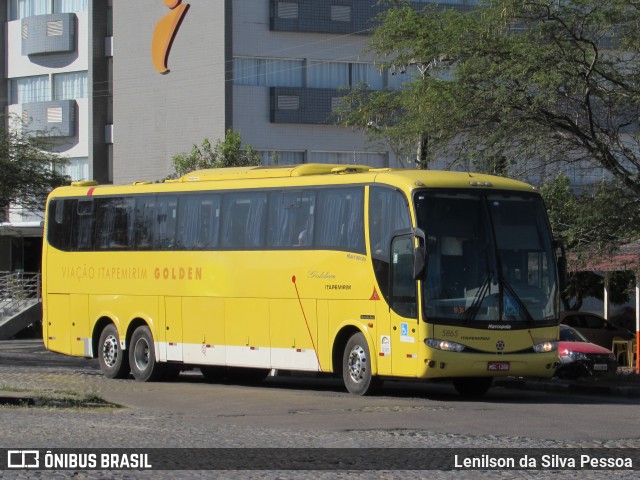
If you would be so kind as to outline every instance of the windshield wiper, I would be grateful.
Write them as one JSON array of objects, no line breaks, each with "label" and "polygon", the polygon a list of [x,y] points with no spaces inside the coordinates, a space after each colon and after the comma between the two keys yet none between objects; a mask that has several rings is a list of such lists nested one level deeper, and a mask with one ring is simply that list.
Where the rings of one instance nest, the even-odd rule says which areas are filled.
[{"label": "windshield wiper", "polygon": [[[504,288],[517,304],[519,308],[518,314],[521,318],[524,314],[525,319],[530,323],[536,322],[532,316],[524,303],[521,299],[517,294],[512,286],[503,278],[502,280]],[[504,310],[505,310],[505,306],[503,304],[503,315],[507,314]]]},{"label": "windshield wiper", "polygon": [[489,271],[486,278],[478,289],[472,303],[465,313],[465,321],[468,322],[474,320],[479,310],[482,303],[490,291],[490,287],[493,276],[493,272]]}]

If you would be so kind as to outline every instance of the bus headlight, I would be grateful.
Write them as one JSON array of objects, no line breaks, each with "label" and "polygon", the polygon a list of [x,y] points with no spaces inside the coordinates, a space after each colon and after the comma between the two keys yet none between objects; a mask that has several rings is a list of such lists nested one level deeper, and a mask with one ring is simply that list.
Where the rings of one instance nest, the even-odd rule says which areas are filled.
[{"label": "bus headlight", "polygon": [[446,351],[461,352],[465,349],[464,345],[458,343],[445,340],[433,339],[434,338],[425,339],[425,344],[429,347],[439,350]]},{"label": "bus headlight", "polygon": [[557,351],[558,347],[558,342],[556,341],[547,341],[549,342],[545,342],[538,344],[534,345],[534,351],[537,353],[546,353],[550,352]]}]

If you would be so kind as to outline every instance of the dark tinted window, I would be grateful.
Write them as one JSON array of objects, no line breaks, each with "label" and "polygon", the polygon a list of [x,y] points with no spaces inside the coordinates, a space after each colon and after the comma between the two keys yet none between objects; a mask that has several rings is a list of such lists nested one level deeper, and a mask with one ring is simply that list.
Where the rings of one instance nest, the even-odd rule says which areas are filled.
[{"label": "dark tinted window", "polygon": [[266,193],[250,192],[224,194],[224,201],[223,225],[222,234],[222,246],[230,248],[256,248],[264,246],[264,228],[266,221],[266,213],[267,197]]},{"label": "dark tinted window", "polygon": [[220,195],[207,193],[207,194],[190,195],[181,197],[178,202],[178,219],[177,226],[176,245],[178,249],[212,249],[218,247],[218,242],[220,222]]},{"label": "dark tinted window", "polygon": [[116,197],[112,198],[100,198],[95,200],[96,218],[96,249],[101,250],[118,250],[129,249],[133,247],[134,218],[134,209],[135,203],[133,198],[127,198]]},{"label": "dark tinted window", "polygon": [[364,188],[350,187],[348,188],[322,189],[318,191],[318,211],[315,217],[315,247],[320,248],[346,250],[364,253]]},{"label": "dark tinted window", "polygon": [[178,195],[139,195],[127,197],[99,197],[75,199],[52,199],[49,204],[48,241],[53,247],[67,251],[86,250],[192,250],[203,249],[314,248],[338,249],[364,253],[364,190],[361,186],[344,188],[227,192],[208,192]]},{"label": "dark tinted window", "polygon": [[49,243],[55,248],[62,250],[71,250],[71,226],[73,222],[76,200],[65,200],[59,199],[50,201],[48,208],[48,214],[47,233]]},{"label": "dark tinted window", "polygon": [[269,222],[267,236],[267,246],[272,247],[309,247],[313,245],[313,240],[315,201],[315,191],[286,191],[272,192],[269,197]]}]

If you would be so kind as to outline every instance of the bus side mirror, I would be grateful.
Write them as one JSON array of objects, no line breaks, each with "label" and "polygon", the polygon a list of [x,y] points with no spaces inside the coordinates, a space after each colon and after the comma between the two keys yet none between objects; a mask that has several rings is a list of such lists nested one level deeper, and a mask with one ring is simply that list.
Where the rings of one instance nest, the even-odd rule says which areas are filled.
[{"label": "bus side mirror", "polygon": [[418,245],[415,247],[414,252],[413,279],[416,280],[423,276],[425,271],[427,262],[426,247],[426,236],[424,232],[420,229],[415,229],[413,233],[415,237],[418,241]]},{"label": "bus side mirror", "polygon": [[566,249],[564,239],[554,239],[554,246],[556,249],[559,283],[560,291],[564,291],[566,287],[567,281],[567,262]]}]

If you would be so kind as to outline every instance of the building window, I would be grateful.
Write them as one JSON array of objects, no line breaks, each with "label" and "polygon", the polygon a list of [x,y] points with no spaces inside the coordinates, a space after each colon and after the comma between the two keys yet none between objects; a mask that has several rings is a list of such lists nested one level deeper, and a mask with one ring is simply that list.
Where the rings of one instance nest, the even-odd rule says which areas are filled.
[{"label": "building window", "polygon": [[399,66],[401,67],[392,66],[389,71],[390,75],[388,85],[391,89],[398,90],[402,89],[404,84],[415,80],[420,78],[420,72],[417,66],[413,65],[407,66]]},{"label": "building window", "polygon": [[56,13],[72,13],[88,10],[88,0],[10,0],[9,5],[9,20],[19,20],[26,17]]},{"label": "building window", "polygon": [[56,100],[62,100],[82,98],[87,98],[88,88],[87,71],[83,71],[79,72],[62,73],[53,75],[54,84],[53,99]]},{"label": "building window", "polygon": [[315,151],[310,153],[310,163],[319,163],[340,164],[351,165],[349,164],[367,165],[379,168],[386,167],[388,166],[387,154],[383,153],[359,152],[323,152]]},{"label": "building window", "polygon": [[32,16],[52,13],[50,0],[10,0],[10,6],[9,10],[10,16],[10,20],[16,20]]},{"label": "building window", "polygon": [[308,86],[311,88],[331,88],[335,89],[349,86],[349,63],[342,62],[310,61],[308,71]]},{"label": "building window", "polygon": [[292,2],[281,1],[277,3],[277,14],[278,18],[285,19],[298,19],[298,3]]},{"label": "building window", "polygon": [[304,62],[300,60],[266,59],[256,58],[236,57],[234,60],[234,84],[239,85],[273,86],[286,87],[303,87],[303,76]]},{"label": "building window", "polygon": [[297,151],[261,150],[256,152],[261,156],[261,165],[292,165],[303,164],[305,155],[304,151]]},{"label": "building window", "polygon": [[88,0],[54,0],[54,13],[73,13],[88,10]]},{"label": "building window", "polygon": [[310,61],[308,72],[308,86],[311,88],[335,88],[354,87],[358,85],[365,84],[369,89],[376,90],[382,90],[384,87],[384,76],[379,67],[375,65],[366,63],[327,62],[325,61]]},{"label": "building window", "polygon": [[89,180],[89,161],[88,157],[75,157],[73,158],[69,158],[66,164],[59,168],[59,172],[63,174],[68,176],[72,181]]},{"label": "building window", "polygon": [[10,79],[10,104],[19,104],[44,101],[50,101],[50,96],[49,75],[43,75],[41,76],[35,76]]},{"label": "building window", "polygon": [[351,22],[351,7],[348,5],[331,5],[330,12],[330,18],[332,21],[343,22]]},{"label": "building window", "polygon": [[380,90],[384,89],[384,76],[379,66],[373,64],[361,63],[350,63],[351,75],[351,85],[356,86],[359,84],[366,84],[369,89],[374,90]]}]

